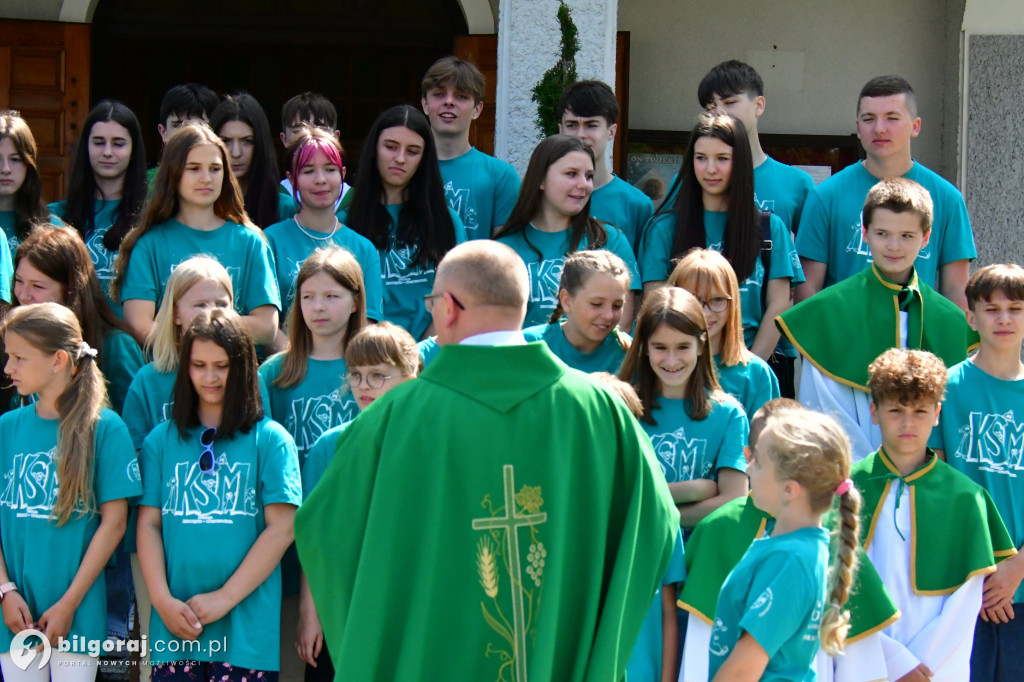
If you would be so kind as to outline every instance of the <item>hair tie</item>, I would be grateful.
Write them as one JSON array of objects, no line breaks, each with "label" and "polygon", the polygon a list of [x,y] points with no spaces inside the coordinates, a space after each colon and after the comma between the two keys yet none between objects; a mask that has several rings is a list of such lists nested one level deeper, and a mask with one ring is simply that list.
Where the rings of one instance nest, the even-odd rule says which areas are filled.
[{"label": "hair tie", "polygon": [[853,485],[852,479],[847,478],[837,486],[835,490],[835,494],[841,497],[849,491]]},{"label": "hair tie", "polygon": [[78,356],[79,361],[83,356],[87,356],[91,358],[96,358],[98,351],[90,346],[85,340],[80,342]]}]

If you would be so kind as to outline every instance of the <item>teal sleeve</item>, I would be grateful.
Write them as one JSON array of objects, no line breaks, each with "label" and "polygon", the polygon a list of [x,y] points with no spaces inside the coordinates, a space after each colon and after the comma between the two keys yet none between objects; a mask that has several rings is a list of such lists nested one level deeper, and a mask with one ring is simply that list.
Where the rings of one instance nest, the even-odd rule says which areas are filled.
[{"label": "teal sleeve", "polygon": [[65,216],[66,201],[62,200],[61,201],[51,202],[47,207],[51,216],[56,217],[59,219],[63,220]]},{"label": "teal sleeve", "polygon": [[301,473],[304,500],[310,494],[322,477],[332,459],[337,445],[340,429],[336,428],[323,433],[317,440],[309,452]]},{"label": "teal sleeve", "polygon": [[245,291],[235,293],[236,303],[236,309],[244,310],[246,315],[259,307],[267,305],[273,305],[280,311],[282,306],[274,262],[274,258],[269,245],[264,239],[260,238],[251,250],[247,259],[247,273]]},{"label": "teal sleeve", "polygon": [[518,197],[521,183],[519,176],[513,167],[502,164],[501,168],[502,172],[496,180],[491,232],[496,228],[504,225],[510,216]]},{"label": "teal sleeve", "polygon": [[369,320],[383,321],[383,289],[381,265],[379,252],[367,241],[368,247],[359,257],[363,270],[364,283],[366,302],[366,313]]},{"label": "teal sleeve", "polygon": [[674,217],[670,214],[665,213],[654,216],[645,228],[640,248],[639,265],[643,283],[652,282],[660,282],[666,280],[670,272],[671,251],[674,237],[675,225]]},{"label": "teal sleeve", "polygon": [[781,218],[773,213],[770,218],[770,231],[773,242],[770,264],[770,271],[768,279],[790,278],[792,285],[801,283],[805,280],[796,249],[790,231],[785,225]]},{"label": "teal sleeve", "polygon": [[162,441],[164,437],[176,437],[176,433],[168,433],[177,430],[172,422],[166,422],[167,426],[155,428],[144,440],[139,458],[139,463],[142,481],[142,496],[138,504],[162,509],[162,473],[161,469],[162,457]]},{"label": "teal sleeve", "polygon": [[[944,435],[944,428],[948,418],[945,412],[940,412],[938,423],[932,430],[927,443],[928,448],[940,450],[945,450]],[[949,455],[947,452],[947,461],[949,461]]]},{"label": "teal sleeve", "polygon": [[449,210],[453,223],[455,231],[456,244],[460,244],[468,240],[468,235],[464,225],[460,217],[457,212],[449,208]]},{"label": "teal sleeve", "polygon": [[270,395],[272,390],[272,382],[276,379],[279,374],[282,359],[282,355],[275,355],[265,361],[258,369],[258,378],[260,391],[264,406],[265,416],[281,423],[284,415],[275,416],[273,412],[273,402]]},{"label": "teal sleeve", "polygon": [[96,425],[95,446],[95,469],[96,499],[98,504],[120,499],[135,499],[143,493],[139,466],[129,432],[125,424],[116,414],[105,409]]},{"label": "teal sleeve", "polygon": [[[9,248],[0,248],[0,280],[0,299],[9,304],[13,302],[11,286],[14,274],[12,256]],[[0,228],[0,247],[7,244],[7,236]]]},{"label": "teal sleeve", "polygon": [[815,187],[814,180],[806,173],[800,173],[800,187],[798,193],[800,196],[800,200],[796,202],[791,218],[791,224],[788,226],[793,234],[797,234],[800,228],[804,206],[808,195]]},{"label": "teal sleeve", "polygon": [[630,273],[631,281],[630,289],[634,291],[638,291],[642,290],[642,283],[640,274],[631,244],[619,229],[614,227],[606,227],[608,237],[606,249],[616,254],[625,262]]},{"label": "teal sleeve", "polygon": [[130,300],[141,300],[150,301],[158,305],[162,293],[157,275],[158,261],[151,240],[146,239],[146,235],[142,235],[136,243],[127,265],[121,289],[120,299],[121,303]]},{"label": "teal sleeve", "polygon": [[133,338],[124,332],[117,331],[109,334],[105,339],[101,368],[107,381],[108,395],[111,405],[119,415],[123,412],[124,403],[133,378],[144,365],[144,359],[140,348]]},{"label": "teal sleeve", "polygon": [[978,257],[966,205],[961,194],[952,188],[947,197],[945,212],[947,218],[938,264],[939,268],[949,263],[965,259],[972,260]]},{"label": "teal sleeve", "polygon": [[828,208],[822,198],[819,187],[809,193],[805,202],[801,213],[800,228],[796,235],[795,247],[800,257],[826,264],[829,262],[829,236],[831,228],[831,218]]},{"label": "teal sleeve", "polygon": [[750,598],[739,624],[740,629],[749,633],[771,658],[777,654],[784,644],[803,628],[806,615],[806,607],[813,607],[820,595],[813,594],[811,582],[801,563],[791,556],[778,553],[772,555],[754,572],[753,580],[747,593]]},{"label": "teal sleeve", "polygon": [[662,581],[662,585],[669,585],[683,582],[686,577],[686,567],[682,529],[680,528],[677,533],[672,555],[664,577]]},{"label": "teal sleeve", "polygon": [[263,505],[279,503],[284,503],[299,506],[302,501],[302,489],[297,450],[293,439],[281,425],[271,421],[265,421],[253,428],[258,428],[260,468],[260,495]]},{"label": "teal sleeve", "polygon": [[741,406],[730,397],[727,402],[721,402],[715,405],[715,409],[726,409],[728,416],[722,428],[724,435],[715,463],[716,471],[725,468],[731,468],[745,473],[747,466],[744,451],[748,443],[749,427],[749,421]]},{"label": "teal sleeve", "polygon": [[140,380],[133,380],[126,394],[122,410],[122,417],[129,431],[135,450],[140,450],[144,439],[155,425],[149,423],[148,397]]}]

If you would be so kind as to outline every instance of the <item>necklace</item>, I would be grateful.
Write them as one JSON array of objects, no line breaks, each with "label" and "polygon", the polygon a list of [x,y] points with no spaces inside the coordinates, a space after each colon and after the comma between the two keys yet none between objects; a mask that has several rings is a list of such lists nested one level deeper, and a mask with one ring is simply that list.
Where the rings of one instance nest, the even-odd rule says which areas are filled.
[{"label": "necklace", "polygon": [[302,225],[299,222],[296,215],[293,219],[299,228],[306,236],[315,241],[325,241],[331,239],[340,227],[340,222],[336,216],[334,228],[329,233],[323,236],[318,236],[313,234]]}]

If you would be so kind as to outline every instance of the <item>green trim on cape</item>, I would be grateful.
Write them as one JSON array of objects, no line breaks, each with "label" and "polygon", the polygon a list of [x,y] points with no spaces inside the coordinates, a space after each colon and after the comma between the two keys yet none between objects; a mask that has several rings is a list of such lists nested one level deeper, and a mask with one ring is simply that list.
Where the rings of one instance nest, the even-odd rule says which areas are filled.
[{"label": "green trim on cape", "polygon": [[[719,593],[728,575],[739,562],[752,542],[762,536],[770,515],[757,508],[750,496],[730,501],[697,524],[686,547],[687,577],[676,605],[712,625]],[[850,628],[845,641],[852,643],[884,629],[897,620],[900,614],[881,581],[872,563],[863,552],[859,551],[859,570],[845,608],[851,613]],[[826,518],[827,525],[834,526],[835,515]],[[707,542],[702,545],[701,538],[706,538]]]},{"label": "green trim on cape", "polygon": [[[865,549],[870,548],[885,500],[894,482],[902,480],[910,490],[911,587],[916,595],[941,595],[952,593],[973,576],[995,572],[996,562],[1017,553],[1014,545],[989,494],[982,488],[941,460],[929,449],[927,462],[907,476],[903,476],[884,450],[881,448],[853,466],[851,477],[863,498],[861,514],[861,537]],[[950,537],[958,538],[951,546]],[[919,517],[927,521],[918,524]]]},{"label": "green trim on cape", "polygon": [[[830,379],[867,393],[868,367],[884,350],[901,346],[898,296],[903,287],[886,280],[873,263],[869,268],[846,280],[825,289],[776,317],[776,326],[802,355]],[[967,324],[965,314],[953,303],[919,280],[915,270],[905,288],[910,292],[907,348],[932,351],[950,367],[966,359],[968,352],[979,343],[979,337]]]}]

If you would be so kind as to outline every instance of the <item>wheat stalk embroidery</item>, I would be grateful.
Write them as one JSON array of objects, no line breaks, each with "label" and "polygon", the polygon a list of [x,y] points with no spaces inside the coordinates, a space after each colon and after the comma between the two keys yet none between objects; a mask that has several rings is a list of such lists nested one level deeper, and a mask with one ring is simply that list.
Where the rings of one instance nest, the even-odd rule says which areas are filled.
[{"label": "wheat stalk embroidery", "polygon": [[497,568],[491,544],[488,537],[484,535],[478,544],[477,559],[477,563],[480,579],[480,583],[483,588],[486,595],[493,599],[497,597],[499,589],[498,585]]}]

